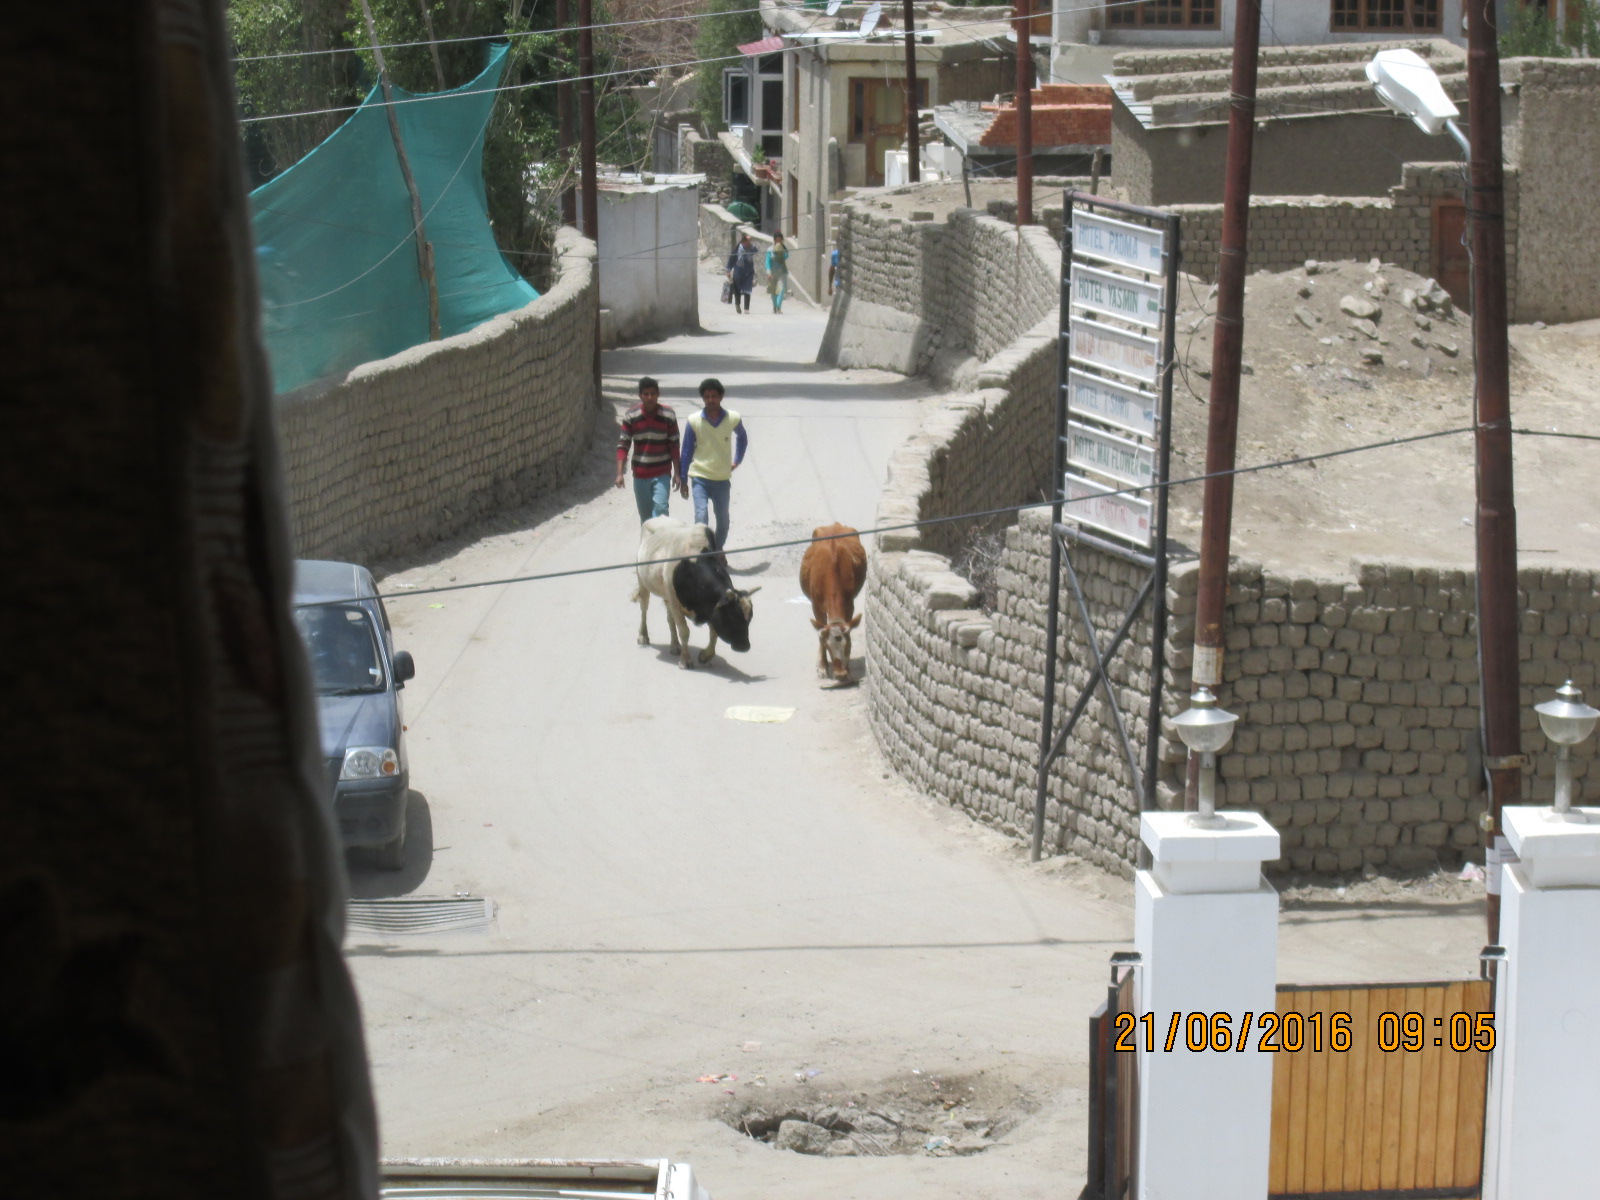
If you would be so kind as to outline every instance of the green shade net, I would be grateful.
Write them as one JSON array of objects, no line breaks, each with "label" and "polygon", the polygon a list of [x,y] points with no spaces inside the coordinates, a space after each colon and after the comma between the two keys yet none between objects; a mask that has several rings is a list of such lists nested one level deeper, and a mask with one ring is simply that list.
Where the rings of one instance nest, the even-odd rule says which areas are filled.
[{"label": "green shade net", "polygon": [[[306,157],[252,193],[264,333],[277,393],[282,394],[429,340],[428,296],[419,274],[413,212],[379,88],[374,88],[355,114]],[[508,47],[492,46],[486,70],[465,86],[394,106],[421,201],[425,234],[433,246],[442,336],[461,334],[499,314],[523,307],[539,295],[504,259],[489,228],[481,153]],[[394,86],[395,101],[411,101],[414,94]]]}]

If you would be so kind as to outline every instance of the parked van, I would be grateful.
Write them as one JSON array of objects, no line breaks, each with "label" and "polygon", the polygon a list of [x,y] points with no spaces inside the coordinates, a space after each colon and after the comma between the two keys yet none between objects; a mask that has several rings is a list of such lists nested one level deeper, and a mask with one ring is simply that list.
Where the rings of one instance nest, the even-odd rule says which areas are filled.
[{"label": "parked van", "polygon": [[360,565],[334,561],[296,560],[293,618],[309,659],[318,706],[321,739],[329,793],[343,845],[370,849],[379,867],[393,870],[404,866],[409,771],[403,736],[401,690],[416,671],[410,653],[395,650],[389,619],[370,572]]}]

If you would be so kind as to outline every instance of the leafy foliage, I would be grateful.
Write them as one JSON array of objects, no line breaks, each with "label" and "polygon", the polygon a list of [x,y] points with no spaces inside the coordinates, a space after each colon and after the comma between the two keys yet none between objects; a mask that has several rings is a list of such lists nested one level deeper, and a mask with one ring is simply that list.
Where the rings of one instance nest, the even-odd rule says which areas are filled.
[{"label": "leafy foliage", "polygon": [[1540,8],[1530,3],[1517,3],[1510,27],[1500,38],[1499,50],[1502,57],[1567,57],[1580,53],[1587,57],[1600,56],[1600,0],[1579,0],[1568,9],[1567,28],[1562,29]]},{"label": "leafy foliage", "polygon": [[[499,245],[535,284],[546,287],[560,192],[576,177],[576,159],[558,152],[556,79],[575,78],[575,35],[563,40],[554,23],[555,5],[534,0],[369,0],[391,82],[417,94],[462,86],[483,69],[489,39],[509,38],[510,49],[500,95],[485,134],[483,167],[490,221]],[[357,105],[379,79],[359,0],[230,0],[228,16],[236,53],[241,59],[318,49],[336,52],[238,62],[236,77],[242,116],[257,117]],[[305,156],[348,117],[347,111],[258,122],[243,126],[252,183],[258,185]],[[634,129],[638,113],[628,94],[596,80],[599,158],[631,165],[638,159],[629,142],[649,145]],[[596,38],[597,73],[612,70],[604,37]],[[608,20],[596,3],[593,20],[598,24]]]},{"label": "leafy foliage", "polygon": [[725,129],[722,119],[722,91],[723,69],[736,64],[731,56],[738,56],[737,45],[759,39],[763,33],[759,12],[741,11],[755,7],[747,0],[711,0],[708,10],[701,20],[695,44],[695,58],[700,59],[723,60],[703,62],[696,71],[697,93],[696,107],[707,132]]}]

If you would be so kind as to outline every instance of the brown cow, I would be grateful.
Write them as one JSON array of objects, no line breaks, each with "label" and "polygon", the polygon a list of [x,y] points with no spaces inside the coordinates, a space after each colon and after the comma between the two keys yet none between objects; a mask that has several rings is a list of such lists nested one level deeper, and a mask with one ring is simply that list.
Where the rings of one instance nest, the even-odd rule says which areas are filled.
[{"label": "brown cow", "polygon": [[812,543],[805,552],[800,569],[801,591],[812,601],[814,615],[812,623],[819,633],[819,676],[841,682],[850,679],[851,630],[859,624],[861,617],[854,614],[854,600],[864,584],[867,568],[866,554],[854,528],[836,523],[814,529]]}]

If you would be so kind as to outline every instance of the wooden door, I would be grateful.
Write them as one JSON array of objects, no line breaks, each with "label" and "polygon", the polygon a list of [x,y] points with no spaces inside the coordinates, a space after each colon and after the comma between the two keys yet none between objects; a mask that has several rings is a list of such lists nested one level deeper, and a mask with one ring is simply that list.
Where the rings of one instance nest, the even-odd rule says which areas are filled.
[{"label": "wooden door", "polygon": [[1471,265],[1466,239],[1468,233],[1465,207],[1463,201],[1452,199],[1435,200],[1432,212],[1432,275],[1461,310],[1470,313]]},{"label": "wooden door", "polygon": [[1269,1034],[1274,1049],[1269,1200],[1353,1200],[1360,1196],[1478,1197],[1480,1185],[1493,996],[1489,982],[1473,980],[1332,988],[1278,987],[1277,1023]]},{"label": "wooden door", "polygon": [[[884,181],[883,157],[886,152],[900,148],[906,140],[905,105],[905,80],[900,79],[857,78],[851,81],[850,124],[849,141],[864,144],[866,151],[866,180],[868,186],[882,186]],[[918,78],[919,107],[926,107],[927,80]]]}]

